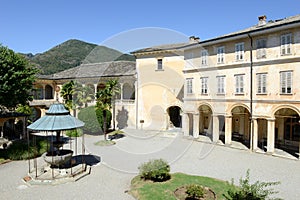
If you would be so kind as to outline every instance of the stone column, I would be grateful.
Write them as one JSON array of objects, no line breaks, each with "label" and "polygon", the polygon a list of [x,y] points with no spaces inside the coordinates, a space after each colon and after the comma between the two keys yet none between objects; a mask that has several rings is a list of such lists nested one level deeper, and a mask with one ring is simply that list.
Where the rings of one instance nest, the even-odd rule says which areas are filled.
[{"label": "stone column", "polygon": [[225,145],[229,145],[231,144],[232,132],[232,116],[230,115],[226,116],[225,117]]},{"label": "stone column", "polygon": [[124,93],[123,89],[123,85],[125,84],[121,83],[120,84],[120,99],[122,103],[123,97],[123,91]]},{"label": "stone column", "polygon": [[274,153],[275,143],[275,119],[273,118],[271,119],[267,119],[268,126],[267,135],[267,153],[271,154]]},{"label": "stone column", "polygon": [[219,116],[217,115],[213,115],[212,118],[213,122],[212,120],[213,125],[212,123],[213,127],[212,134],[212,139],[214,143],[218,142],[219,138]]},{"label": "stone column", "polygon": [[97,84],[93,84],[94,86],[94,93],[95,97],[94,102],[96,102],[96,98],[97,90]]},{"label": "stone column", "polygon": [[251,135],[250,134],[251,147],[252,145],[251,149],[253,150],[256,150],[257,149],[258,139],[258,124],[257,119],[253,118],[252,124],[253,123],[251,128],[250,131],[251,131],[250,133]]},{"label": "stone column", "polygon": [[45,100],[45,93],[46,95],[45,90],[45,85],[43,85],[42,90],[43,100]]},{"label": "stone column", "polygon": [[165,130],[168,130],[170,127],[170,117],[168,113],[169,112],[166,112],[164,113],[165,117]]},{"label": "stone column", "polygon": [[193,136],[194,138],[198,138],[199,136],[199,113],[195,113],[194,115],[193,113]]},{"label": "stone column", "polygon": [[189,127],[188,115],[187,113],[183,113],[182,118],[182,127],[183,135],[185,136],[189,136],[189,129],[188,125]]}]

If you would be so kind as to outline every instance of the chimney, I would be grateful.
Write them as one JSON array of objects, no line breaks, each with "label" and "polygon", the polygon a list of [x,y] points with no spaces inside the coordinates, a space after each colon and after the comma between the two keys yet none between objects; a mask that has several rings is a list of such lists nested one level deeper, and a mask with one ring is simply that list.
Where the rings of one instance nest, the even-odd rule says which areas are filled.
[{"label": "chimney", "polygon": [[258,18],[259,22],[258,20],[258,26],[261,26],[266,25],[267,22],[266,21],[267,18],[266,15],[262,15],[264,16],[259,16]]},{"label": "chimney", "polygon": [[189,42],[192,43],[196,43],[200,41],[200,38],[199,37],[191,36],[189,38]]}]

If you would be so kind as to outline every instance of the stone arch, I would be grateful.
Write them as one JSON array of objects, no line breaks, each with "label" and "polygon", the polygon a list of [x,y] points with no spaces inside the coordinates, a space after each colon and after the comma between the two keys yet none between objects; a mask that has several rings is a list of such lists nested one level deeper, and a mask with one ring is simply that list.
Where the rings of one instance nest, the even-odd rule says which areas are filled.
[{"label": "stone arch", "polygon": [[212,118],[213,114],[213,110],[211,105],[206,103],[202,103],[204,104],[200,104],[198,108],[199,116],[199,133],[200,135],[204,135],[208,136],[212,138],[213,125],[212,122],[213,122]]},{"label": "stone arch", "polygon": [[274,114],[275,122],[275,128],[274,132],[275,140],[275,148],[280,149],[296,157],[299,157],[299,152],[300,130],[300,118],[299,111],[292,106],[291,105],[287,105],[285,106],[281,106],[277,107],[277,109]]},{"label": "stone arch", "polygon": [[134,100],[135,98],[135,86],[133,85],[128,84],[130,83],[124,83],[122,89],[123,90],[122,93],[122,98],[125,100]]},{"label": "stone arch", "polygon": [[280,105],[278,106],[277,106],[272,109],[271,116],[273,118],[275,118],[275,113],[279,110],[284,108],[288,108],[295,111],[300,117],[300,110],[298,109],[299,108],[293,105]]},{"label": "stone arch", "polygon": [[250,138],[251,140],[250,131],[250,127],[251,129],[250,122],[250,113],[248,107],[243,104],[234,104],[236,105],[231,107],[232,124],[232,141],[240,142],[248,148],[250,148]]},{"label": "stone arch", "polygon": [[250,109],[249,106],[246,105],[242,103],[236,103],[234,104],[233,104],[226,109],[226,115],[231,115],[232,114],[232,110],[236,107],[243,107],[249,111],[250,113]]}]

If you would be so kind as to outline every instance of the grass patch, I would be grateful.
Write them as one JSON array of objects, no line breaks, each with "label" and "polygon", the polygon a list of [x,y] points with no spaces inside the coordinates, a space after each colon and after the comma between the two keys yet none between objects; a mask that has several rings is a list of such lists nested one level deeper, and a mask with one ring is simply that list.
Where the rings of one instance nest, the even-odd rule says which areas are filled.
[{"label": "grass patch", "polygon": [[83,133],[82,129],[76,129],[72,130],[67,130],[65,134],[69,137],[80,137],[84,134]]},{"label": "grass patch", "polygon": [[0,158],[0,164],[7,162],[9,160],[2,158]]},{"label": "grass patch", "polygon": [[176,173],[171,175],[171,179],[167,181],[163,182],[144,181],[140,176],[136,176],[131,182],[131,189],[129,193],[136,198],[142,200],[150,200],[154,199],[159,200],[176,200],[174,193],[176,189],[182,186],[192,184],[202,185],[202,186],[211,188],[215,192],[217,199],[223,199],[223,194],[232,187],[234,187],[227,182],[219,180],[213,178],[198,176],[194,176],[181,173]]},{"label": "grass patch", "polygon": [[95,143],[93,143],[97,146],[110,146],[115,144],[115,142],[110,140],[101,140],[99,141]]}]

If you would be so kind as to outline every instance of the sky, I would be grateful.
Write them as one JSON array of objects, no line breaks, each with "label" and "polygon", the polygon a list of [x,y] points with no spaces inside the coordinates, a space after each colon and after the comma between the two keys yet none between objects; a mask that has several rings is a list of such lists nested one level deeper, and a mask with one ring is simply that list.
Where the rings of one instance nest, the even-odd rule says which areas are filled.
[{"label": "sky", "polygon": [[16,52],[27,53],[42,53],[57,45],[70,39],[76,39],[95,44],[108,46],[124,52],[129,52],[141,48],[149,47],[155,45],[182,42],[187,42],[189,36],[195,36],[200,37],[200,40],[205,40],[240,30],[258,23],[258,16],[266,15],[268,20],[274,20],[296,15],[300,13],[300,0],[253,0],[249,1],[233,0],[212,0],[208,1],[198,0],[186,0],[182,1],[170,0],[149,0],[145,1],[141,0],[84,0],[25,0],[0,0],[0,44],[9,48]]}]

